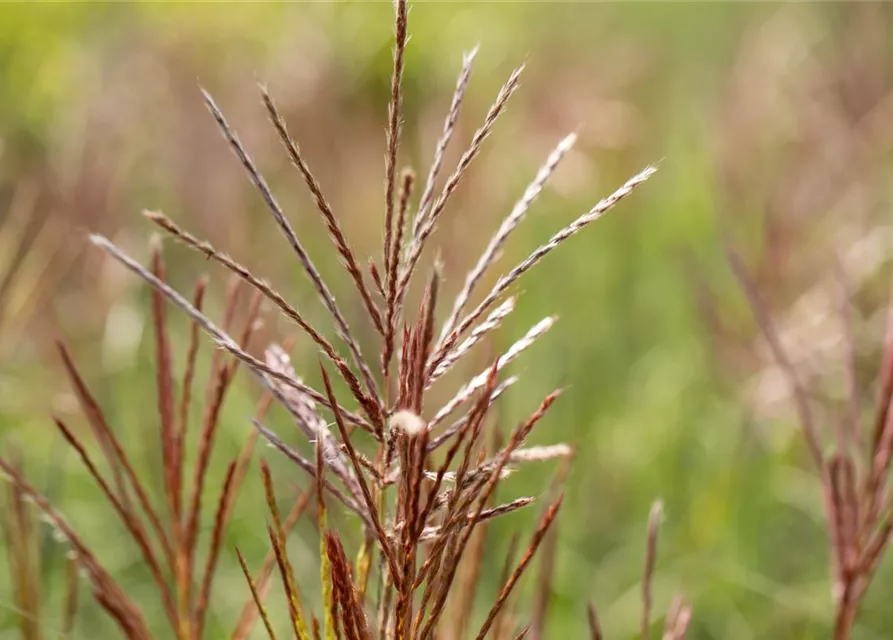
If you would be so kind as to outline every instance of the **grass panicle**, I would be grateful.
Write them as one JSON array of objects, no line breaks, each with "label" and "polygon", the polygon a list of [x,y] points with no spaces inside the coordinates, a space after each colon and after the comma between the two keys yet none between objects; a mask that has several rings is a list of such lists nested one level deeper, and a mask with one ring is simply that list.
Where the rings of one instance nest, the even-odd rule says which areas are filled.
[{"label": "grass panicle", "polygon": [[[394,1],[394,48],[385,145],[383,238],[380,254],[360,257],[347,239],[345,219],[337,215],[266,87],[261,87],[261,102],[290,161],[299,172],[359,302],[341,307],[276,196],[215,100],[203,91],[205,102],[226,143],[244,169],[334,326],[315,326],[283,292],[242,264],[157,210],[143,213],[163,234],[207,259],[231,278],[221,323],[214,322],[204,310],[210,282],[202,278],[188,297],[168,284],[160,241],[153,239],[148,268],[101,235],[90,236],[93,244],[152,287],[151,307],[162,474],[160,489],[141,479],[65,348],[60,345],[63,362],[96,445],[59,419],[56,424],[128,531],[151,574],[176,640],[200,640],[208,636],[206,617],[214,595],[215,570],[224,557],[227,528],[259,438],[300,468],[308,483],[283,519],[272,470],[261,460],[260,475],[269,515],[267,530],[270,550],[258,571],[251,571],[240,549],[235,552],[248,585],[245,602],[230,639],[248,639],[259,616],[270,639],[283,627],[264,605],[277,567],[287,601],[288,637],[358,640],[429,640],[444,636],[506,639],[543,636],[557,541],[555,526],[572,451],[566,444],[527,443],[561,392],[552,392],[503,440],[496,425],[498,401],[517,378],[505,371],[553,327],[553,315],[541,320],[441,403],[429,393],[436,382],[500,329],[518,302],[507,290],[552,251],[607,212],[655,172],[648,167],[553,236],[505,274],[473,308],[478,285],[490,274],[506,241],[530,211],[576,141],[573,132],[558,143],[493,235],[450,304],[439,258],[427,272],[420,261],[449,204],[520,85],[524,64],[513,70],[452,170],[444,167],[478,49],[465,54],[453,97],[417,202],[414,169],[400,167],[403,90],[409,11],[406,0]],[[67,540],[78,567],[86,572],[97,598],[128,638],[151,638],[142,614],[45,498],[33,490],[16,467],[0,459],[17,495],[29,496]],[[260,386],[260,402],[239,454],[227,463],[206,542],[201,545],[205,494],[226,399],[238,370],[245,369]],[[476,608],[487,552],[487,525],[540,502],[540,520],[516,562],[514,544],[507,559],[497,595],[479,621]],[[292,363],[289,342],[255,345],[262,303],[267,302],[319,350],[320,387],[305,383]],[[310,503],[315,495],[322,610],[315,611],[289,555],[288,537]],[[497,496],[497,490],[519,465],[559,461],[556,479],[541,496]],[[190,427],[202,332],[214,345],[199,427]],[[643,591],[643,636],[650,622],[657,522],[653,516],[649,529]],[[168,318],[168,305],[185,313],[190,323],[183,372],[177,376],[174,330]],[[376,359],[365,359],[343,309],[353,310],[374,329]],[[303,443],[295,444],[263,424],[266,412],[275,403],[285,410]],[[538,554],[543,554],[531,618],[518,601],[520,584]],[[849,505],[855,485],[844,462],[834,468],[836,502]],[[666,620],[669,637],[683,638],[692,611],[679,601]],[[859,519],[841,506],[841,544],[852,544]],[[235,325],[243,288],[253,290],[241,331]],[[337,528],[329,523],[329,504],[344,505]],[[420,301],[413,315],[407,303],[410,288],[418,288]],[[33,608],[31,586],[22,589],[23,609]],[[602,637],[592,609],[589,618],[593,637]],[[163,509],[152,502],[160,490]]]}]

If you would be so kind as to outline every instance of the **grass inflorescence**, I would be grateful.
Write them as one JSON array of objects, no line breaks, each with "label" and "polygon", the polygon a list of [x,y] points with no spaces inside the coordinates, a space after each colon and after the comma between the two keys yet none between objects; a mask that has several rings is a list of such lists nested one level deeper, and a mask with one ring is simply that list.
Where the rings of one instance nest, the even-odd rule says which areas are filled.
[{"label": "grass inflorescence", "polygon": [[[516,638],[543,634],[555,548],[554,527],[563,502],[561,485],[573,452],[569,445],[528,446],[529,438],[561,394],[550,391],[503,440],[489,437],[487,428],[499,398],[518,378],[505,376],[505,368],[538,341],[556,321],[548,315],[440,405],[429,391],[463,358],[496,331],[515,308],[514,284],[549,254],[627,197],[656,171],[645,168],[498,277],[482,296],[479,287],[498,263],[500,251],[576,142],[573,132],[560,140],[487,244],[451,304],[446,306],[440,264],[425,272],[422,258],[453,197],[519,87],[524,65],[511,72],[453,170],[444,177],[446,153],[452,141],[478,49],[466,53],[430,168],[415,204],[416,171],[400,167],[403,74],[408,36],[408,10],[405,0],[395,2],[395,40],[386,134],[382,255],[363,259],[351,246],[342,223],[267,89],[261,87],[261,100],[278,137],[306,187],[378,343],[375,354],[363,354],[355,332],[265,178],[210,93],[203,92],[206,105],[332,321],[336,340],[250,267],[199,238],[159,211],[144,212],[160,232],[224,268],[233,280],[221,323],[214,323],[203,310],[207,281],[199,281],[190,297],[169,285],[159,242],[153,242],[150,264],[145,267],[103,236],[90,236],[93,244],[150,285],[163,505],[152,504],[151,495],[64,345],[58,345],[62,361],[99,451],[57,417],[55,423],[129,533],[149,570],[174,637],[185,640],[206,638],[206,616],[230,518],[259,437],[295,464],[310,482],[286,515],[280,512],[272,470],[261,460],[262,486],[269,513],[270,555],[259,569],[251,569],[241,551],[235,550],[247,582],[246,601],[231,638],[247,638],[259,616],[271,639],[280,627],[264,603],[276,570],[286,595],[289,636],[300,638],[428,640],[435,637]],[[154,638],[142,612],[48,500],[27,482],[17,465],[0,458],[0,467],[12,480],[13,514],[26,495],[66,540],[95,597],[127,638]],[[239,367],[250,373],[265,392],[240,455],[229,461],[220,487],[202,561],[199,544],[205,485],[226,394]],[[488,522],[541,502],[538,525],[506,560],[498,594],[476,628],[472,617]],[[260,359],[250,349],[263,300],[318,348],[322,387],[314,388],[297,376],[286,345],[267,344]],[[322,610],[313,611],[288,553],[287,538],[314,498],[318,532]],[[497,501],[497,489],[519,464],[560,460],[556,480],[540,495]],[[199,429],[189,424],[200,336],[203,331],[216,346]],[[264,424],[265,412],[274,401],[283,407],[316,454],[312,460]],[[661,508],[657,504],[649,522],[643,592],[642,636],[651,629],[651,589]],[[184,311],[192,324],[184,371],[177,376],[167,314],[169,305]],[[543,557],[531,620],[516,603],[517,588],[539,553]],[[344,535],[328,526],[330,508],[345,510],[363,542],[349,553]],[[670,610],[663,638],[684,638],[692,610],[679,599]],[[36,594],[28,567],[15,565],[24,610],[36,611]],[[234,322],[237,299],[246,287],[254,292],[248,317],[238,334]],[[23,546],[29,521],[17,517],[9,527],[13,547]],[[407,294],[415,286],[422,295],[415,313],[410,312]],[[602,637],[594,607],[588,615],[593,639]],[[186,448],[195,447],[194,463],[187,465]]]}]

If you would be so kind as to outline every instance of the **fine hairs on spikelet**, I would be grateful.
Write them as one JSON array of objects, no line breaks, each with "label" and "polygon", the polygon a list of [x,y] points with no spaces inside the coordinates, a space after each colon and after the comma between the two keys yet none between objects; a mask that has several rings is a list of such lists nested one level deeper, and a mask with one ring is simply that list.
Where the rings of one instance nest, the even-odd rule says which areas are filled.
[{"label": "fine hairs on spikelet", "polygon": [[[160,244],[153,240],[151,263],[147,268],[103,236],[91,235],[92,244],[151,285],[164,507],[158,511],[65,347],[60,344],[62,360],[109,473],[100,470],[83,440],[59,419],[56,427],[76,452],[136,544],[158,590],[174,638],[188,640],[205,638],[205,619],[226,529],[258,437],[306,473],[309,488],[295,499],[288,513],[280,512],[272,470],[261,460],[261,485],[268,507],[270,553],[260,568],[252,568],[239,549],[237,555],[246,580],[246,601],[231,638],[248,638],[258,616],[272,639],[285,615],[268,611],[264,603],[276,571],[287,598],[288,638],[430,640],[452,631],[456,638],[518,638],[542,634],[555,548],[554,525],[563,502],[561,485],[573,452],[567,444],[527,446],[529,438],[561,393],[549,392],[503,440],[488,435],[496,402],[518,378],[503,373],[554,325],[555,316],[544,317],[441,405],[433,405],[429,390],[465,356],[497,330],[515,307],[517,295],[506,295],[511,287],[548,254],[618,204],[654,173],[652,166],[641,171],[503,273],[483,296],[477,289],[498,263],[501,248],[520,224],[576,142],[573,132],[560,140],[475,261],[453,303],[444,305],[440,267],[424,274],[421,258],[459,187],[519,87],[524,65],[512,71],[452,171],[444,168],[478,49],[465,54],[445,121],[416,203],[416,171],[399,168],[402,114],[402,80],[408,36],[408,3],[396,0],[392,83],[387,118],[381,255],[365,258],[357,255],[346,236],[340,213],[334,210],[266,87],[260,88],[261,100],[278,138],[306,188],[378,342],[377,353],[363,355],[356,334],[265,178],[210,93],[202,92],[207,107],[332,321],[333,339],[278,290],[240,262],[156,210],[144,214],[164,234],[223,268],[233,277],[222,321],[214,322],[202,311],[207,283],[200,281],[190,299],[168,285]],[[219,493],[203,563],[199,558],[203,491],[225,397],[238,367],[247,370],[265,392],[241,454],[229,462]],[[27,496],[63,536],[99,602],[127,638],[153,638],[140,609],[42,495],[25,480],[17,466],[0,457],[0,468],[11,478],[16,496]],[[483,560],[487,522],[540,502],[540,518],[526,545],[520,541],[506,560],[498,594],[475,629],[471,610]],[[314,389],[297,375],[287,344],[266,344],[263,359],[249,353],[263,300],[318,348],[322,385]],[[312,587],[297,575],[288,554],[287,537],[312,500],[320,539],[322,610],[312,611],[302,593]],[[497,500],[497,489],[518,465],[560,461],[556,479],[543,495]],[[188,419],[201,332],[216,346],[200,431],[190,430]],[[192,324],[186,366],[179,379],[175,372],[167,319],[168,304],[184,312]],[[649,522],[643,587],[642,635],[647,637],[651,624],[653,579],[660,508],[656,507]],[[265,412],[277,401],[315,452],[312,459],[264,425]],[[517,587],[542,548],[543,559],[533,621],[517,603]],[[670,609],[663,637],[683,639],[692,613],[681,599]],[[333,507],[343,511],[360,533],[358,549],[349,551],[343,535],[327,524]],[[244,328],[235,336],[237,300],[245,288],[254,291]],[[416,315],[408,314],[407,293],[412,285],[422,293]],[[594,607],[588,608],[593,638],[602,637]],[[187,470],[185,449],[195,448],[195,464]]]},{"label": "fine hairs on spikelet", "polygon": [[389,421],[390,428],[393,430],[401,430],[406,436],[411,437],[419,435],[426,426],[422,418],[411,411],[407,410],[399,410],[392,415]]}]

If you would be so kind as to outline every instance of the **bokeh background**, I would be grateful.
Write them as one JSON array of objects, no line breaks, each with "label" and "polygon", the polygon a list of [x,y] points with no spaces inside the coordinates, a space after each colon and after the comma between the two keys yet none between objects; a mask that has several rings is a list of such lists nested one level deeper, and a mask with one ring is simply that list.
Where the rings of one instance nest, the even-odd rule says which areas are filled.
[{"label": "bokeh background", "polygon": [[[445,264],[448,291],[455,291],[486,241],[558,139],[575,129],[580,140],[505,251],[502,267],[515,261],[648,163],[661,162],[658,174],[607,217],[576,237],[525,278],[520,304],[488,349],[465,363],[469,374],[547,313],[560,316],[555,328],[513,368],[523,377],[502,403],[499,417],[510,426],[555,386],[567,390],[537,434],[537,442],[567,441],[578,450],[559,524],[547,637],[583,637],[586,601],[596,602],[608,638],[632,638],[637,631],[646,517],[653,499],[663,498],[666,512],[655,584],[656,609],[662,611],[677,590],[695,605],[692,638],[827,638],[832,611],[821,495],[780,380],[723,256],[723,237],[741,250],[798,363],[820,390],[830,425],[845,402],[843,316],[851,315],[865,409],[873,398],[888,289],[890,167],[893,126],[892,8],[879,4],[481,3],[417,2],[411,10],[401,163],[426,169],[465,50],[482,44],[449,163],[454,162],[512,67],[527,59],[522,85],[448,211],[435,238]],[[266,119],[255,84],[267,82],[359,253],[377,256],[381,239],[383,156],[391,57],[392,11],[389,3],[109,4],[19,4],[0,5],[0,443],[20,451],[34,483],[48,492],[162,631],[164,617],[132,543],[110,523],[111,513],[51,425],[54,411],[83,428],[55,356],[52,339],[61,335],[72,347],[115,427],[149,478],[159,469],[147,288],[87,246],[86,233],[97,230],[145,259],[152,230],[139,211],[158,208],[277,283],[319,323],[327,321],[286,246],[201,102],[200,85],[211,92],[265,173],[325,274],[345,301],[352,294],[305,192]],[[211,634],[224,634],[248,593],[230,550],[236,542],[256,563],[268,546],[257,479],[250,475],[237,507],[211,611]],[[246,375],[228,402],[210,487],[244,439],[257,390]],[[480,597],[492,599],[512,531],[529,532],[538,514],[536,508],[493,524]],[[885,564],[869,594],[855,637],[887,638],[893,629],[889,600],[893,571]],[[211,312],[221,306],[226,275],[180,247],[166,247],[173,282],[187,292],[199,274],[211,275]],[[61,600],[63,553],[46,530],[43,569],[48,603]],[[501,488],[502,496],[542,493],[552,472],[545,466],[526,469]],[[117,633],[85,595],[74,637],[105,638]],[[296,564],[315,585],[316,532],[308,526],[291,542]],[[0,557],[0,638],[18,637],[4,555]],[[305,486],[307,478],[265,450],[284,486]],[[300,339],[293,360],[313,380],[317,356]],[[287,334],[287,327],[268,311],[265,334],[271,341]],[[841,305],[836,263],[841,263],[853,302]],[[372,338],[359,306],[347,306],[352,323]],[[46,637],[51,637],[57,605],[47,604]],[[189,325],[178,317],[175,339],[184,346]],[[287,433],[287,421],[279,414],[271,422]]]}]

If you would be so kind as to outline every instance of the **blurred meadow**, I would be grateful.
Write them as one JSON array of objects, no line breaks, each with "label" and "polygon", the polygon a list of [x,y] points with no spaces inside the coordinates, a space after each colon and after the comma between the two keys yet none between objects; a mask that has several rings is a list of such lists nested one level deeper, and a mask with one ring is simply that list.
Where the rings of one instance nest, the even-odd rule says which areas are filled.
[{"label": "blurred meadow", "polygon": [[[542,555],[521,587],[529,595],[540,571],[554,574],[544,638],[584,638],[587,601],[596,603],[606,638],[636,636],[646,523],[652,501],[663,499],[665,514],[654,581],[655,609],[663,612],[677,591],[694,605],[690,639],[825,638],[834,619],[822,494],[788,395],[722,250],[725,240],[743,257],[793,356],[824,400],[826,426],[846,404],[848,344],[865,411],[875,397],[890,283],[893,230],[889,227],[893,107],[893,7],[884,4],[419,2],[411,7],[400,164],[424,169],[431,155],[465,50],[481,45],[447,166],[452,166],[511,69],[526,59],[522,85],[445,214],[435,236],[450,296],[552,147],[569,131],[578,131],[578,142],[507,246],[498,270],[504,269],[648,164],[659,163],[655,177],[529,275],[516,309],[489,345],[456,367],[455,380],[477,372],[546,314],[558,314],[556,326],[511,370],[522,377],[499,404],[499,422],[511,426],[529,414],[531,401],[560,386],[565,392],[535,437],[536,443],[567,442],[576,450],[556,531],[554,562]],[[301,182],[267,121],[256,83],[268,85],[360,256],[375,255],[381,241],[383,158],[393,39],[392,4],[386,3],[11,3],[0,5],[0,440],[5,455],[18,455],[33,482],[48,494],[142,607],[153,628],[164,629],[164,616],[137,552],[52,424],[54,414],[85,430],[53,343],[62,337],[142,474],[161,492],[148,288],[87,243],[87,233],[101,232],[145,261],[154,228],[139,212],[156,208],[273,281],[321,327],[328,318],[203,104],[199,87],[208,88],[255,159],[364,342],[374,337]],[[239,494],[209,610],[209,638],[227,634],[248,592],[231,548],[236,544],[255,565],[268,549],[259,477],[252,470]],[[208,487],[218,487],[226,464],[246,439],[260,390],[243,371],[224,407]],[[219,316],[229,275],[178,244],[164,241],[170,282],[186,293],[203,273],[211,278],[205,306]],[[489,601],[498,590],[501,563],[515,530],[525,539],[541,512],[539,505],[493,522],[478,596]],[[64,550],[40,527],[44,638],[59,626],[65,582]],[[888,638],[893,630],[893,568],[884,563],[868,593],[853,638]],[[72,638],[114,638],[119,633],[84,592]],[[21,637],[6,553],[0,556],[0,639]],[[553,472],[546,464],[524,468],[499,488],[505,495],[540,495]],[[305,522],[289,542],[296,569],[316,577],[317,532]],[[287,495],[308,484],[278,453],[260,448]],[[296,335],[292,358],[299,376],[319,381],[315,345]],[[256,348],[294,333],[271,309],[264,309]],[[179,366],[189,338],[189,321],[170,310]],[[286,625],[285,604],[274,588],[269,609]],[[268,422],[289,434],[288,416],[276,409]],[[212,346],[203,340],[200,377],[206,375]],[[853,302],[841,305],[842,281]]]}]

